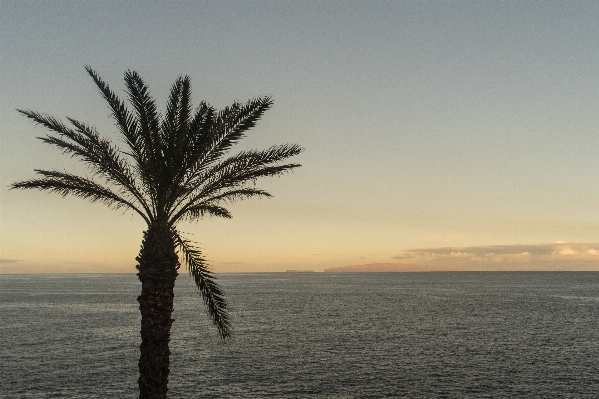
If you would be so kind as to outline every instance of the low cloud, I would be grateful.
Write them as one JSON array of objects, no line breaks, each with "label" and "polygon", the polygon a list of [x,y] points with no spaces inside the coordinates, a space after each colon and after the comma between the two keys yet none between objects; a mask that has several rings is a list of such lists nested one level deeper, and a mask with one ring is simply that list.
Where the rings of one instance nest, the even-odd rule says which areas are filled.
[{"label": "low cloud", "polygon": [[576,255],[579,253],[574,250],[570,248],[566,247],[567,248],[562,249],[557,253],[560,255],[565,255],[567,256],[572,255]]},{"label": "low cloud", "polygon": [[558,241],[551,244],[531,245],[511,245],[464,247],[418,248],[408,250],[392,258],[395,259],[408,260],[412,263],[427,265],[434,268],[443,267],[448,270],[599,270],[599,243],[569,243]]}]

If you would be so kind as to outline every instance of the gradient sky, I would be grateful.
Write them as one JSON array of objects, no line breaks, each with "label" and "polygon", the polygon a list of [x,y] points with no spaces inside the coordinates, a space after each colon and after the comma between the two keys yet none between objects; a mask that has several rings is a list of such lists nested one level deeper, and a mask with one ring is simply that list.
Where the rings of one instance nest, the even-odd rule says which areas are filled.
[{"label": "gradient sky", "polygon": [[[192,77],[195,104],[204,99],[218,107],[263,94],[273,95],[275,105],[238,148],[263,148],[273,144],[299,143],[307,150],[294,160],[304,165],[292,174],[258,183],[276,197],[235,203],[231,220],[211,219],[181,226],[199,244],[218,272],[312,269],[376,262],[421,262],[473,270],[491,246],[504,248],[502,254],[529,254],[537,263],[515,257],[486,262],[484,270],[518,269],[599,269],[599,143],[599,2],[249,2],[74,2],[0,2],[0,272],[133,272],[144,226],[141,218],[76,199],[32,191],[7,191],[8,184],[33,177],[33,168],[57,168],[84,173],[80,165],[35,138],[46,132],[15,112],[15,108],[28,108],[61,117],[70,116],[95,125],[101,133],[119,142],[109,111],[83,67],[89,63],[119,93],[124,95],[123,72],[129,68],[141,73],[163,109],[171,85],[181,73]],[[461,257],[463,263],[442,263]],[[541,254],[537,248],[554,248]]]}]

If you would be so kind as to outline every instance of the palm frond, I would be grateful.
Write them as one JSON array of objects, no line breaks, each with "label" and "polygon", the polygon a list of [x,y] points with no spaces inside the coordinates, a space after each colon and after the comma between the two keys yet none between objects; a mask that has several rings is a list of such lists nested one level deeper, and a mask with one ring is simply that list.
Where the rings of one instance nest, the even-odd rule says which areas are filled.
[{"label": "palm frond", "polygon": [[81,144],[86,147],[89,160],[84,159],[93,164],[94,167],[112,181],[124,187],[134,195],[147,210],[147,204],[136,184],[134,175],[128,162],[119,155],[120,151],[107,140],[100,137],[95,129],[83,123],[71,118],[67,119],[76,127],[78,132],[87,138],[87,142]]},{"label": "palm frond", "polygon": [[191,92],[191,80],[188,75],[181,79],[181,91],[179,104],[176,122],[177,134],[172,142],[179,146],[183,140],[187,139],[187,136],[190,125],[192,115]]},{"label": "palm frond", "polygon": [[135,179],[128,163],[119,156],[119,150],[106,139],[102,139],[92,127],[71,118],[66,118],[75,126],[76,132],[54,117],[29,110],[17,110],[22,114],[48,129],[58,133],[59,137],[47,135],[38,138],[46,143],[57,146],[64,152],[83,160],[91,169],[93,173],[101,176],[108,181],[117,185],[133,196],[149,215],[149,209],[145,200],[136,184]]},{"label": "palm frond", "polygon": [[125,153],[135,160],[134,168],[148,194],[154,199],[156,195],[155,189],[151,177],[148,155],[144,151],[142,136],[139,131],[138,122],[133,114],[129,111],[125,105],[111,89],[107,83],[89,66],[84,67],[93,80],[100,91],[103,97],[107,102],[112,112],[112,116],[115,121],[129,148],[130,152]]},{"label": "palm frond", "polygon": [[186,176],[190,174],[190,168],[193,168],[193,164],[199,155],[205,148],[205,138],[209,131],[213,121],[216,109],[203,100],[198,107],[193,117],[190,122],[186,134],[181,136],[181,142],[177,145],[181,148],[180,165],[179,173],[173,176],[172,183],[173,190],[171,194],[171,200],[168,205],[171,206],[186,192],[185,186]]},{"label": "palm frond", "polygon": [[181,144],[186,140],[190,125],[192,112],[191,105],[191,79],[187,76],[183,77],[179,77],[173,85],[171,91],[162,125],[163,140],[168,150],[172,153],[173,150],[183,153],[186,148]]},{"label": "palm frond", "polygon": [[163,121],[162,126],[162,130],[166,136],[173,136],[177,129],[178,113],[180,108],[182,87],[183,83],[181,77],[179,77],[172,86]]},{"label": "palm frond", "polygon": [[[177,206],[178,210],[176,210],[171,218],[172,221],[176,221],[186,214],[189,208],[194,206],[199,202],[207,200],[209,198],[220,196],[223,190],[230,189],[234,191],[239,190],[249,190],[244,185],[261,177],[267,177],[280,175],[302,165],[299,164],[288,164],[278,166],[262,167],[255,170],[248,171],[244,170],[225,170],[212,177],[195,191],[194,189],[195,194],[185,197],[188,201],[180,201]],[[181,205],[185,202],[187,205]]]},{"label": "palm frond", "polygon": [[243,189],[233,190],[222,193],[205,199],[205,202],[212,203],[219,203],[225,201],[231,203],[238,200],[246,199],[254,197],[262,197],[271,198],[272,196],[271,194],[263,190],[254,188],[245,188]]},{"label": "palm frond", "polygon": [[266,96],[250,100],[246,104],[234,103],[230,106],[226,107],[214,116],[209,131],[194,131],[195,136],[194,149],[196,150],[190,164],[188,175],[188,181],[192,180],[198,172],[209,166],[223,155],[236,143],[244,137],[246,131],[252,128],[261,117],[273,104],[272,100],[270,96]]},{"label": "palm frond", "polygon": [[236,155],[216,164],[199,174],[185,186],[181,188],[177,201],[173,207],[173,213],[177,213],[175,220],[186,213],[185,207],[176,211],[186,201],[191,207],[201,201],[205,201],[209,197],[215,195],[223,189],[238,188],[248,189],[243,185],[260,177],[279,175],[301,165],[293,164],[270,166],[269,165],[283,160],[289,157],[297,155],[303,151],[303,147],[296,145],[279,145],[260,151],[253,150],[249,151],[243,151]]},{"label": "palm frond", "polygon": [[235,102],[232,106],[224,108],[218,115],[215,133],[215,140],[207,159],[205,159],[204,164],[209,164],[223,155],[236,143],[244,136],[245,132],[254,127],[256,123],[268,109],[272,106],[273,102],[271,96],[264,96],[249,101],[243,105]]},{"label": "palm frond", "polygon": [[197,220],[207,216],[214,216],[228,218],[232,218],[231,213],[226,209],[216,204],[223,202],[227,202],[231,203],[237,200],[245,199],[253,197],[265,197],[269,198],[273,196],[264,190],[249,188],[234,190],[229,191],[201,200],[201,202],[195,202],[193,205],[189,204],[184,207],[185,211],[181,213],[177,212],[173,218],[172,216],[169,222],[173,224],[182,219]]},{"label": "palm frond", "polygon": [[233,217],[228,210],[223,207],[217,205],[213,205],[208,203],[202,203],[189,208],[184,216],[191,220],[197,220],[208,216],[221,217],[229,219]]},{"label": "palm frond", "polygon": [[189,272],[192,277],[205,303],[208,313],[212,320],[213,324],[217,327],[220,337],[224,340],[231,337],[232,333],[232,329],[228,309],[228,305],[224,297],[224,293],[220,286],[215,282],[215,278],[209,270],[207,262],[202,256],[201,251],[190,241],[182,237],[179,232],[173,229],[173,236],[176,245],[181,251]]},{"label": "palm frond", "polygon": [[131,202],[109,189],[89,179],[59,171],[34,170],[37,174],[44,176],[42,178],[13,183],[9,189],[38,189],[57,193],[63,196],[71,195],[89,200],[93,202],[99,201],[109,206],[116,208],[126,207],[136,212],[149,224],[150,220]]},{"label": "palm frond", "polygon": [[[189,155],[190,160],[196,160],[207,150],[209,141],[208,137],[216,118],[215,116],[217,113],[216,109],[205,101],[201,101],[190,123],[190,130],[186,146],[189,150]],[[188,166],[192,167],[192,163],[188,162]]]},{"label": "palm frond", "polygon": [[135,118],[127,109],[125,105],[109,87],[109,86],[89,65],[84,68],[92,78],[100,91],[103,97],[107,101],[112,113],[112,115],[128,146],[131,151],[130,155],[133,157],[140,166],[145,164],[146,160],[141,150],[141,138],[138,131],[137,122]]},{"label": "palm frond", "polygon": [[189,135],[192,111],[191,104],[191,79],[186,75],[185,77],[179,77],[171,89],[165,117],[163,118],[161,132],[164,144],[164,153],[165,167],[163,172],[166,185],[164,198],[165,206],[170,208],[180,194],[180,186],[182,179],[185,174],[187,165],[186,161],[189,150]]},{"label": "palm frond", "polygon": [[222,173],[222,176],[235,174],[238,171],[250,172],[265,168],[269,165],[277,163],[287,158],[300,154],[304,149],[298,145],[286,145],[273,146],[265,150],[255,150],[243,151],[216,164],[198,174],[195,179],[189,182],[188,186],[196,186],[202,182],[206,181],[212,176],[216,176]]},{"label": "palm frond", "polygon": [[163,145],[159,127],[159,117],[155,101],[149,94],[149,89],[137,72],[128,70],[125,74],[125,81],[130,101],[136,111],[139,136],[139,145],[142,151],[149,161],[149,167],[155,171],[158,166],[162,163],[162,157]]},{"label": "palm frond", "polygon": [[61,121],[55,117],[30,110],[18,109],[16,111],[31,119],[34,121],[34,122],[43,126],[50,130],[54,131],[62,135],[75,136],[77,135],[73,130],[68,127]]},{"label": "palm frond", "polygon": [[259,177],[271,177],[283,174],[302,165],[298,164],[284,164],[286,165],[268,166],[264,166],[256,168],[240,168],[236,165],[223,169],[207,179],[204,183],[200,192],[195,198],[203,198],[215,195],[222,190],[236,188],[241,188],[245,185],[251,182],[255,182]]},{"label": "palm frond", "polygon": [[216,118],[215,116],[217,113],[216,109],[205,101],[202,101],[197,108],[193,118],[192,119],[190,125],[190,132],[188,146],[190,150],[190,154],[191,159],[195,159],[208,149],[208,137]]}]

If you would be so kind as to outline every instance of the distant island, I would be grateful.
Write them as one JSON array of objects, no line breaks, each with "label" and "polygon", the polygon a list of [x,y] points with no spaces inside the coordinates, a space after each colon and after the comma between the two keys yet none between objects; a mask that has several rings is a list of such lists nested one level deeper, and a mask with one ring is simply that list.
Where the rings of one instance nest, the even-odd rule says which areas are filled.
[{"label": "distant island", "polygon": [[313,270],[286,270],[287,273],[315,273],[315,271]]},{"label": "distant island", "polygon": [[335,273],[344,272],[398,272],[419,271],[423,271],[424,269],[421,265],[417,265],[396,263],[372,263],[374,264],[353,265],[342,267],[334,267],[325,269],[324,272],[331,272]]}]

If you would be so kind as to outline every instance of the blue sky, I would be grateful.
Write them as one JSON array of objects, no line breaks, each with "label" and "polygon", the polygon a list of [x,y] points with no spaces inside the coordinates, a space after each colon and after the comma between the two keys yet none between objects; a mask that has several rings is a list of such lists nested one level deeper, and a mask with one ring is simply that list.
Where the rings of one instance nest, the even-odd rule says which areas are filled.
[{"label": "blue sky", "polygon": [[71,116],[94,125],[105,135],[118,142],[107,108],[82,66],[91,64],[117,92],[123,93],[122,73],[132,68],[142,75],[163,107],[171,84],[181,73],[191,76],[196,104],[205,99],[217,107],[264,94],[272,94],[275,104],[239,149],[291,142],[307,148],[296,160],[305,166],[290,175],[259,183],[276,197],[232,205],[233,220],[207,220],[181,227],[199,243],[218,271],[272,271],[303,267],[315,270],[358,263],[390,262],[419,248],[545,245],[556,242],[596,243],[599,229],[599,26],[599,2],[310,2],[1,2],[0,7],[0,178],[2,271],[133,271],[144,225],[137,218],[78,200],[41,193],[7,191],[8,184],[33,176],[33,168],[63,168],[84,173],[79,165],[34,138],[44,132],[16,113],[15,108],[28,108],[61,117]]}]

